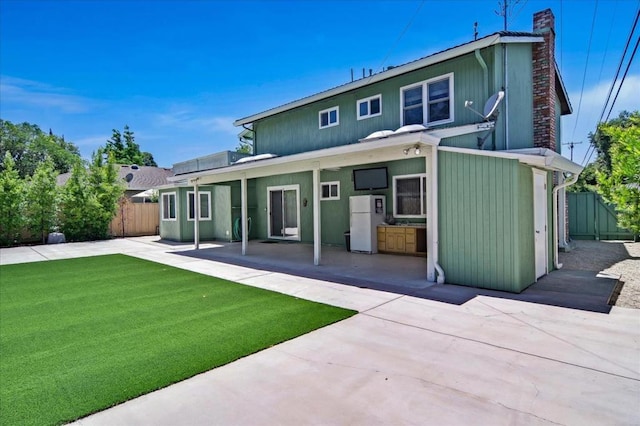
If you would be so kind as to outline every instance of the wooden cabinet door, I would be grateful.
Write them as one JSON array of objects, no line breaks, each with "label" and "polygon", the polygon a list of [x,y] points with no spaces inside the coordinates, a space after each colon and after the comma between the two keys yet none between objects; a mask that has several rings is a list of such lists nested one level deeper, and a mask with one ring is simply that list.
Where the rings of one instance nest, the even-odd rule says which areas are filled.
[{"label": "wooden cabinet door", "polygon": [[416,251],[416,229],[414,228],[407,228],[405,234],[405,252],[408,253],[415,253]]}]

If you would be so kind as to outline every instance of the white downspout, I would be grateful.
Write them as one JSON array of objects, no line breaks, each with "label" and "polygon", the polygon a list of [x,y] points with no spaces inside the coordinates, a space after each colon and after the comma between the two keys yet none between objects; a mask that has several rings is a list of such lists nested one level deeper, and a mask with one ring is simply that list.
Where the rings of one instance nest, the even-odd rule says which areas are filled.
[{"label": "white downspout", "polygon": [[504,100],[505,104],[505,110],[504,114],[505,116],[505,149],[508,150],[510,149],[509,140],[509,104],[508,100],[509,98],[508,75],[508,49],[505,43],[504,46],[504,78],[505,86],[504,90],[505,94]]},{"label": "white downspout", "polygon": [[[553,231],[556,238],[555,239],[557,240],[558,234],[558,191],[571,185],[575,183],[578,179],[580,173],[577,173],[572,175],[571,179],[565,182],[554,187],[553,192],[553,196],[552,200],[553,204]],[[564,266],[558,262],[558,241],[556,241],[554,243],[554,265],[556,269],[560,269]]]},{"label": "white downspout", "polygon": [[431,219],[431,223],[430,225],[433,239],[432,244],[432,256],[435,268],[437,272],[437,284],[445,284],[445,274],[443,268],[438,264],[439,244],[439,234],[438,229],[439,225],[438,218],[438,146],[434,145],[432,148],[431,163],[431,200],[432,204]]}]

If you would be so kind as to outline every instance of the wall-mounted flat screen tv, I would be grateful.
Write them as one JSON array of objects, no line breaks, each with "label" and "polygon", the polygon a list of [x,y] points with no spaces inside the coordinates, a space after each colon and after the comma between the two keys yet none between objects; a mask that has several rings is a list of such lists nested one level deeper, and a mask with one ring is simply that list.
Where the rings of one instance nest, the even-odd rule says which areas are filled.
[{"label": "wall-mounted flat screen tv", "polygon": [[353,170],[354,190],[365,190],[388,189],[388,176],[387,167],[379,167],[377,168],[373,168]]}]

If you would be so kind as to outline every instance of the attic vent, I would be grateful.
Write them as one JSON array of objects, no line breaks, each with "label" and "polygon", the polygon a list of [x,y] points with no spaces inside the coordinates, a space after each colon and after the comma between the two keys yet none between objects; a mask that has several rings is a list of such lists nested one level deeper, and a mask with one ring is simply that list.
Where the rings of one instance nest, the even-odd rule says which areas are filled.
[{"label": "attic vent", "polygon": [[139,166],[135,164],[134,164],[130,166],[132,170],[138,170],[139,168]]},{"label": "attic vent", "polygon": [[128,173],[125,177],[126,182],[128,183],[132,181],[134,177],[132,173]]}]

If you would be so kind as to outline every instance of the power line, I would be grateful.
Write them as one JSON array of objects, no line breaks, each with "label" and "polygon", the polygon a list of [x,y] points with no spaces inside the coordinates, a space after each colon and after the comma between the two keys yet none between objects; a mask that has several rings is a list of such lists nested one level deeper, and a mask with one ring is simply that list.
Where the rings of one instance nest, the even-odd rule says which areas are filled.
[{"label": "power line", "polygon": [[[604,52],[602,59],[601,66],[598,78],[598,84],[601,80],[602,74],[604,67],[608,50],[608,48],[615,18],[615,13],[612,13],[611,22],[607,36]],[[616,0],[613,6],[613,11],[616,8],[618,0]]]},{"label": "power line", "polygon": [[615,96],[608,113],[605,121],[608,121],[613,108],[616,102],[621,89],[630,67],[633,60],[637,51],[638,47],[640,43],[640,36],[639,36],[636,42],[635,46],[628,63],[626,68]]},{"label": "power line", "polygon": [[[635,19],[628,36],[623,53],[622,53],[616,73],[612,81],[599,119],[596,125],[595,133],[597,136],[599,125],[602,121],[608,105],[621,69],[627,52],[640,16],[640,0],[639,2],[639,7],[636,13]],[[590,161],[595,151],[595,145],[591,143],[584,156],[581,164],[584,166]],[[625,71],[625,76],[631,63],[632,57]],[[621,82],[616,95],[617,98],[622,82]],[[634,56],[635,54],[635,48],[634,50]],[[609,116],[607,116],[608,121]],[[609,113],[610,115],[611,109]],[[636,48],[637,50],[637,43]]]},{"label": "power line", "polygon": [[597,14],[598,2],[597,0],[596,1],[593,16],[590,34],[587,53],[585,66],[581,90],[576,117],[571,139],[574,139],[575,134],[580,114],[582,100],[586,78],[588,67],[592,38],[594,31],[595,23]]},{"label": "power line", "polygon": [[[384,65],[395,48],[410,27],[422,8],[426,0],[422,0],[422,1],[407,24],[402,31],[382,61],[378,69],[383,70]],[[371,76],[368,78],[370,79],[373,77]]]},{"label": "power line", "polygon": [[[609,88],[606,100],[603,106],[600,117],[596,126],[595,134],[597,134],[600,122],[602,123],[610,99],[624,61],[627,52],[640,16],[640,7],[637,12],[628,37],[615,75]],[[582,161],[582,165],[586,164],[591,160],[596,148],[594,144],[591,144],[585,153]],[[608,120],[624,80],[623,78],[619,86],[614,100],[605,121]],[[637,42],[634,52],[624,73],[625,78],[637,48]]]},{"label": "power line", "polygon": [[625,58],[628,48],[633,37],[634,32],[640,17],[640,11],[637,11],[635,19],[626,42],[626,44],[619,63],[616,73],[612,82],[609,89],[608,94],[602,109],[600,117],[598,123],[602,122],[606,109],[617,80]]}]

